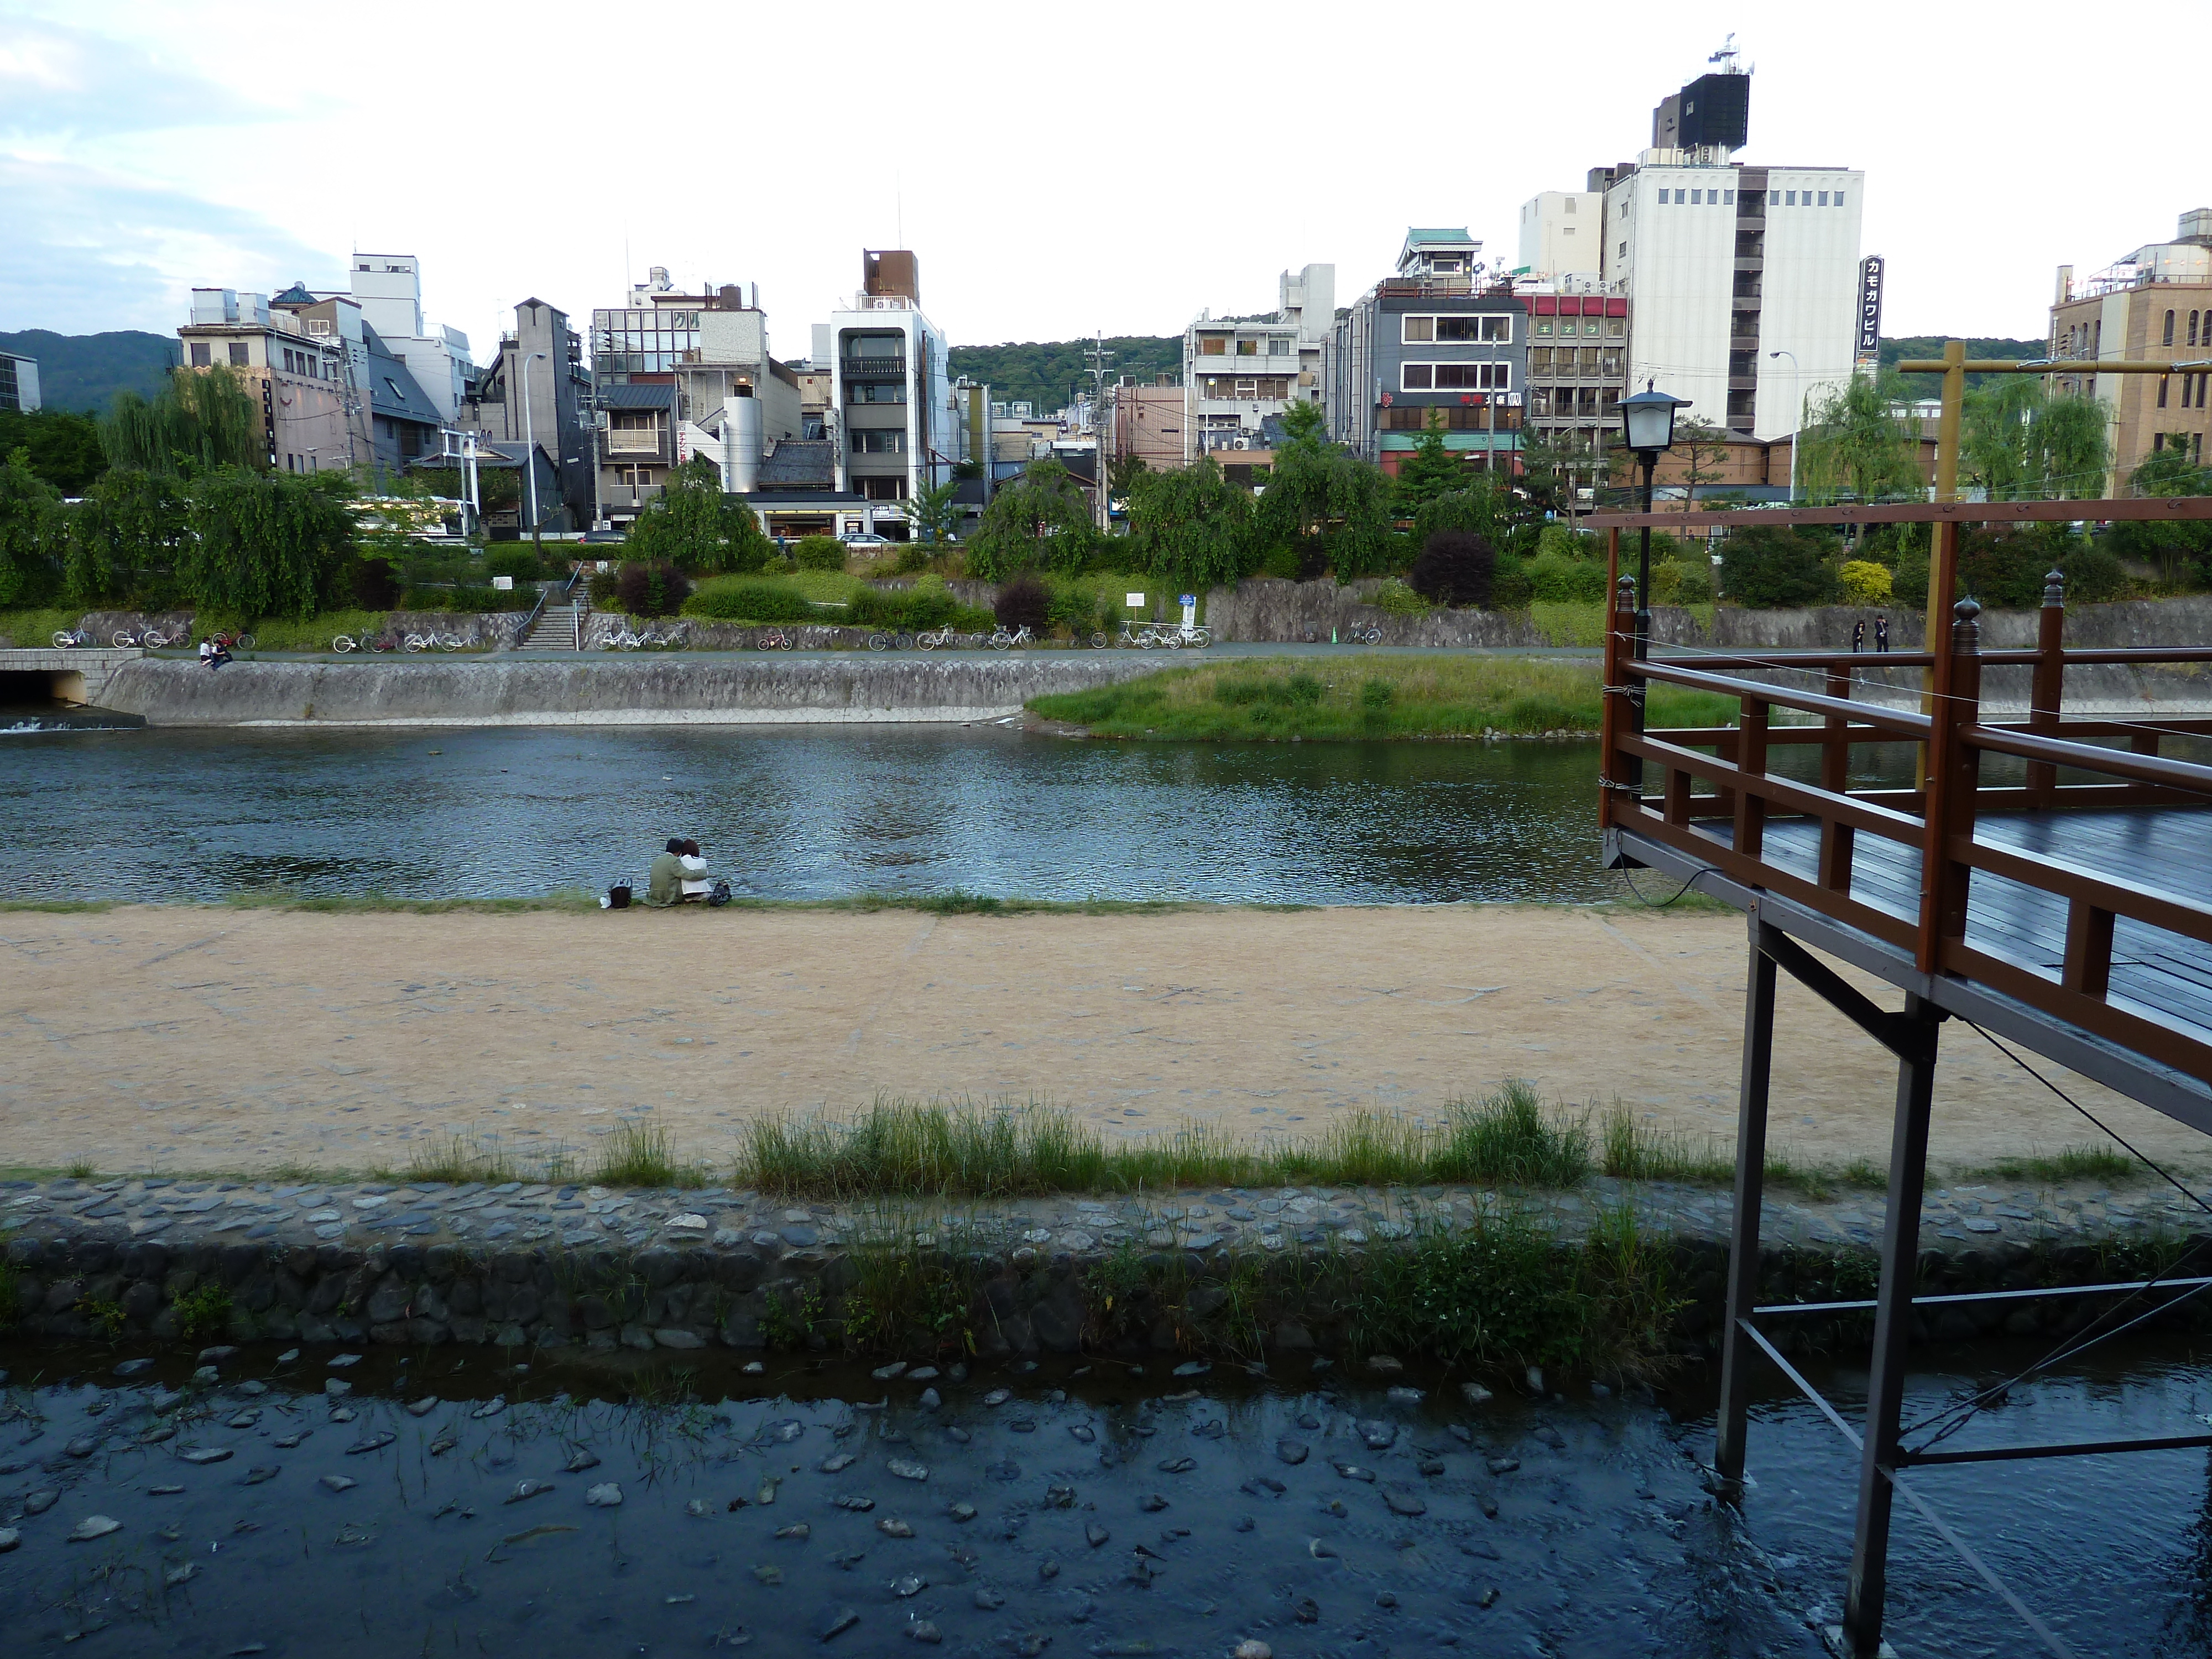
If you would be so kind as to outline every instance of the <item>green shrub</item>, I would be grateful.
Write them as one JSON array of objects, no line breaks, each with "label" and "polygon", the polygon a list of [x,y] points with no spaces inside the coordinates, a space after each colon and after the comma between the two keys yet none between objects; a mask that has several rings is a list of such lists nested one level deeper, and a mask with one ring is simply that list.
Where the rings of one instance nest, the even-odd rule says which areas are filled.
[{"label": "green shrub", "polygon": [[1606,593],[1606,566],[1599,561],[1567,557],[1556,550],[1540,552],[1527,567],[1532,600],[1556,604],[1602,604]]},{"label": "green shrub", "polygon": [[846,619],[858,625],[916,631],[938,628],[953,622],[962,608],[941,582],[932,587],[904,591],[888,591],[870,587],[861,588],[850,603]]},{"label": "green shrub", "polygon": [[1394,577],[1384,581],[1369,603],[1388,614],[1402,616],[1423,614],[1431,608],[1428,601],[1404,581]]},{"label": "green shrub", "polygon": [[616,601],[617,588],[617,574],[613,570],[594,572],[588,579],[588,591],[591,602],[595,607],[604,609],[612,605]]},{"label": "green shrub", "polygon": [[518,582],[538,580],[541,575],[540,562],[533,548],[527,544],[501,544],[491,550],[484,560],[483,572],[489,576],[507,576]]},{"label": "green shrub", "polygon": [[1498,556],[1492,580],[1491,604],[1498,610],[1519,610],[1528,608],[1534,598],[1533,580],[1525,562],[1517,555],[1501,551]]},{"label": "green shrub", "polygon": [[2129,579],[2118,555],[2101,544],[2080,545],[2062,560],[2060,567],[2065,578],[2067,599],[2070,603],[2101,603],[2122,598],[2129,586]]},{"label": "green shrub", "polygon": [[173,1304],[179,1334],[189,1341],[222,1332],[228,1325],[233,1304],[229,1291],[218,1283],[203,1283],[190,1291],[178,1297]]},{"label": "green shrub", "polygon": [[1732,532],[1722,547],[1723,592],[1731,601],[1746,607],[1781,607],[1815,605],[1832,602],[1838,590],[1838,575],[1826,561],[1834,544],[1826,537],[1793,526],[1760,526]]},{"label": "green shrub", "polygon": [[1359,700],[1364,709],[1378,713],[1388,710],[1396,699],[1395,688],[1386,680],[1370,678],[1361,684]]},{"label": "green shrub", "polygon": [[[1667,561],[1674,572],[1673,599],[1662,602],[1686,606],[1709,605],[1713,602],[1714,592],[1711,566],[1708,560],[1696,562]],[[1662,591],[1657,570],[1655,567],[1654,591]]]},{"label": "green shrub", "polygon": [[805,570],[842,571],[845,568],[848,550],[842,543],[833,538],[817,535],[803,538],[792,551],[796,568]]},{"label": "green shrub", "polygon": [[754,622],[813,621],[818,618],[814,607],[795,591],[769,580],[738,577],[718,577],[702,581],[682,606],[683,614],[703,619]]},{"label": "green shrub", "polygon": [[921,544],[910,543],[901,548],[891,562],[889,568],[891,574],[908,574],[926,570],[931,557],[930,550]]},{"label": "green shrub", "polygon": [[1017,629],[1026,626],[1035,633],[1042,633],[1049,626],[1051,595],[1045,585],[1035,576],[1022,574],[1003,584],[999,589],[993,609],[996,621],[1004,627]]}]

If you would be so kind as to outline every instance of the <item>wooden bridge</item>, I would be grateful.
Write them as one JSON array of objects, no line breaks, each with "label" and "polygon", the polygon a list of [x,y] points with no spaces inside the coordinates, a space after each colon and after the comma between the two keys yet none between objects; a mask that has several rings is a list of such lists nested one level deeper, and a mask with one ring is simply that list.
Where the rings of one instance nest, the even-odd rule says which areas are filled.
[{"label": "wooden bridge", "polygon": [[[1891,1504],[1901,1496],[1952,1543],[2057,1654],[2068,1649],[1901,1478],[1912,1465],[2212,1444],[2197,1432],[2106,1445],[1915,1453],[1899,1435],[1940,1025],[1954,1018],[2085,1074],[2199,1130],[2212,1133],[2212,767],[2176,757],[2176,745],[2212,735],[2212,720],[2067,718],[2066,672],[2087,664],[2212,664],[2212,647],[2067,650],[2062,580],[2052,572],[2034,649],[1984,651],[1976,602],[1962,599],[1933,624],[1924,653],[1646,653],[1633,579],[1620,574],[1620,531],[1750,524],[1920,522],[1935,526],[1930,594],[1954,592],[1957,526],[1963,522],[2212,519],[2212,497],[1603,515],[1587,522],[1607,532],[1615,608],[1607,641],[1600,814],[1607,863],[1664,872],[1747,913],[1749,960],[1730,1273],[1715,1473],[1741,1496],[1752,1367],[1777,1364],[1861,1449],[1858,1510],[1844,1620],[1829,1637],[1839,1653],[1881,1653]],[[1899,1065],[1879,1293],[1869,1401],[1862,1434],[1815,1393],[1759,1329],[1756,1297],[1777,969],[1796,976],[1896,1055]],[[1722,695],[1739,711],[1727,726],[1644,730],[1645,691],[1653,683]],[[1916,747],[1913,787],[1854,787],[1854,752],[1885,744]],[[1982,671],[2000,665],[2031,670],[2031,708],[2025,719],[1984,718]],[[1863,675],[1903,665],[1925,669],[1927,690],[1917,713],[1855,696]],[[1833,970],[1832,958],[1903,991],[1902,1012],[1880,1007]],[[2005,757],[2006,781],[1983,778],[1990,757]],[[2119,1289],[2167,1296],[2172,1281]]]}]

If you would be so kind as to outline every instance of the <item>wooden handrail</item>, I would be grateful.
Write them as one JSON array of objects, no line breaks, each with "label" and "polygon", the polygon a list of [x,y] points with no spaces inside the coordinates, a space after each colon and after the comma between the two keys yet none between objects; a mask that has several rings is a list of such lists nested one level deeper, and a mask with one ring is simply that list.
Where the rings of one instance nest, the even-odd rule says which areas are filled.
[{"label": "wooden handrail", "polygon": [[1582,519],[1582,527],[1588,530],[1808,525],[1825,526],[1888,523],[2166,522],[2212,520],[2212,496],[2173,496],[2006,502],[1917,501],[1873,504],[1842,503],[1824,507],[1790,508],[1739,506],[1656,509],[1648,514],[1629,511],[1601,512]]},{"label": "wooden handrail", "polygon": [[2034,735],[2021,731],[1976,725],[1961,728],[1960,741],[1978,750],[2010,754],[2029,759],[2212,796],[2212,766],[2118,751],[2095,745]]},{"label": "wooden handrail", "polygon": [[1822,715],[1836,714],[1909,738],[1925,738],[1932,724],[1928,715],[1887,709],[1864,702],[1829,697],[1680,667],[1659,660],[1628,661],[1620,665],[1623,674],[1714,692],[1737,699],[1748,696],[1765,703]]},{"label": "wooden handrail", "polygon": [[1616,739],[1621,750],[1671,769],[1713,781],[1717,787],[1753,796],[1806,816],[1832,820],[1908,845],[1918,845],[1923,836],[1923,819],[1858,799],[1742,768],[1735,763],[1650,738],[1625,734]]}]

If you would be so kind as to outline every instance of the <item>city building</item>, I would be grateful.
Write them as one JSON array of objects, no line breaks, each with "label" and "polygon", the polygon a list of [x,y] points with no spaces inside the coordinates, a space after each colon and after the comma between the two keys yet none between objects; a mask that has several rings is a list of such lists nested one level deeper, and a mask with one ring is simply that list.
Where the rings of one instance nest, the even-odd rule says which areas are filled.
[{"label": "city building", "polygon": [[297,332],[340,344],[343,352],[350,414],[357,428],[366,421],[367,447],[356,447],[356,463],[369,468],[380,489],[422,456],[436,456],[441,447],[439,432],[446,415],[421,388],[406,362],[392,352],[370,322],[364,306],[348,294],[318,295],[297,282],[289,289],[270,298],[272,319],[291,317]]},{"label": "city building", "polygon": [[526,537],[532,532],[532,509],[546,533],[575,532],[592,527],[594,504],[596,431],[592,423],[592,384],[581,337],[571,329],[567,313],[538,298],[516,305],[514,330],[504,333],[493,361],[478,370],[465,394],[457,425],[476,434],[494,454],[524,470],[519,508],[485,514],[485,523],[495,536],[507,531]]},{"label": "city building", "polygon": [[1764,440],[1796,432],[1806,407],[1846,382],[1855,371],[1865,174],[1846,167],[1747,166],[1735,158],[1747,143],[1749,78],[1725,53],[1726,68],[1692,82],[1654,109],[1651,145],[1636,161],[1591,170],[1588,189],[1603,195],[1599,289],[1629,303],[1627,384],[1651,384],[1691,401],[1684,418]]},{"label": "city building", "polygon": [[2099,398],[2108,408],[2111,468],[2103,493],[2120,495],[2136,467],[2154,453],[2179,447],[2202,465],[2207,446],[2208,396],[2212,396],[2212,208],[2183,213],[2173,240],[2142,246],[2077,285],[2070,266],[2061,266],[2049,321],[2051,357],[2173,362],[2180,368],[2173,374],[2055,375],[2054,389]]},{"label": "city building", "polygon": [[1518,266],[1512,275],[1545,279],[1596,279],[1601,272],[1604,196],[1598,191],[1547,191],[1540,192],[1523,205],[1520,214]]},{"label": "city building", "polygon": [[356,253],[349,264],[349,289],[317,295],[322,298],[349,296],[358,305],[362,320],[372,329],[387,353],[405,365],[416,386],[434,407],[441,424],[455,420],[474,370],[467,335],[450,327],[432,327],[425,324],[421,300],[421,276],[417,256]]},{"label": "city building", "polygon": [[[375,456],[366,400],[360,393],[343,325],[315,328],[295,311],[272,307],[267,295],[217,289],[191,289],[190,321],[179,329],[185,368],[200,370],[226,367],[240,378],[250,398],[258,406],[269,468],[306,472],[369,465]],[[358,311],[347,301],[349,322],[357,321]]]},{"label": "city building", "polygon": [[1140,459],[1151,471],[1171,471],[1186,465],[1185,434],[1188,416],[1185,390],[1170,375],[1163,374],[1150,386],[1138,386],[1134,376],[1121,376],[1117,385],[1109,388],[1110,408],[1105,422],[1105,440],[1109,462]]},{"label": "city building", "polygon": [[1485,283],[1480,243],[1464,228],[1416,228],[1408,229],[1393,274],[1366,292],[1334,322],[1327,359],[1326,402],[1331,437],[1394,475],[1424,430],[1440,429],[1447,447],[1483,468],[1516,471],[1528,349],[1528,313],[1509,282]]},{"label": "city building", "polygon": [[[754,482],[750,474],[739,477],[738,445],[756,461],[766,448],[805,433],[802,378],[793,368],[774,359],[757,285],[704,285],[697,294],[678,291],[665,267],[653,266],[646,283],[631,286],[626,305],[593,311],[590,351],[599,416],[599,502],[603,519],[619,527],[659,492],[668,471],[701,453],[724,464],[726,488],[734,490]],[[750,402],[746,411],[727,410],[733,398]]]},{"label": "city building", "polygon": [[863,251],[863,289],[825,323],[815,325],[811,364],[831,368],[831,401],[825,413],[825,437],[836,446],[836,489],[877,503],[907,501],[950,479],[963,458],[962,441],[969,426],[951,389],[946,339],[921,309],[917,258],[909,250]]},{"label": "city building", "polygon": [[1269,318],[1213,320],[1207,312],[1187,328],[1183,343],[1182,464],[1209,452],[1250,449],[1260,441],[1263,422],[1280,416],[1291,403],[1326,401],[1326,348],[1335,318],[1334,264],[1309,264],[1295,277],[1286,270],[1279,277],[1279,307]]},{"label": "city building", "polygon": [[0,412],[30,413],[40,410],[41,403],[37,360],[0,350]]}]

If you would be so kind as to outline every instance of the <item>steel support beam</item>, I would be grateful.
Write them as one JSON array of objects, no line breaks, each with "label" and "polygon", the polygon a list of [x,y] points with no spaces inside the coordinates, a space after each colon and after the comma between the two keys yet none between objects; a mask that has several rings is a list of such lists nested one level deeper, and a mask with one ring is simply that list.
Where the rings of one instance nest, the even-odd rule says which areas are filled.
[{"label": "steel support beam", "polygon": [[1757,1302],[1760,1258],[1760,1227],[1772,1057],[1777,966],[1766,946],[1768,935],[1755,903],[1747,914],[1748,957],[1729,1262],[1723,1337],[1721,1391],[1716,1460],[1717,1473],[1733,1487],[1740,1486],[1744,1468],[1753,1349],[1747,1333],[1749,1317]]},{"label": "steel support beam", "polygon": [[1853,1654],[1869,1656],[1880,1654],[1885,1608],[1887,1568],[1901,1406],[1913,1314],[1912,1306],[1941,1011],[1916,994],[1907,994],[1896,1093],[1891,1158],[1852,1560],[1842,1628]]}]

